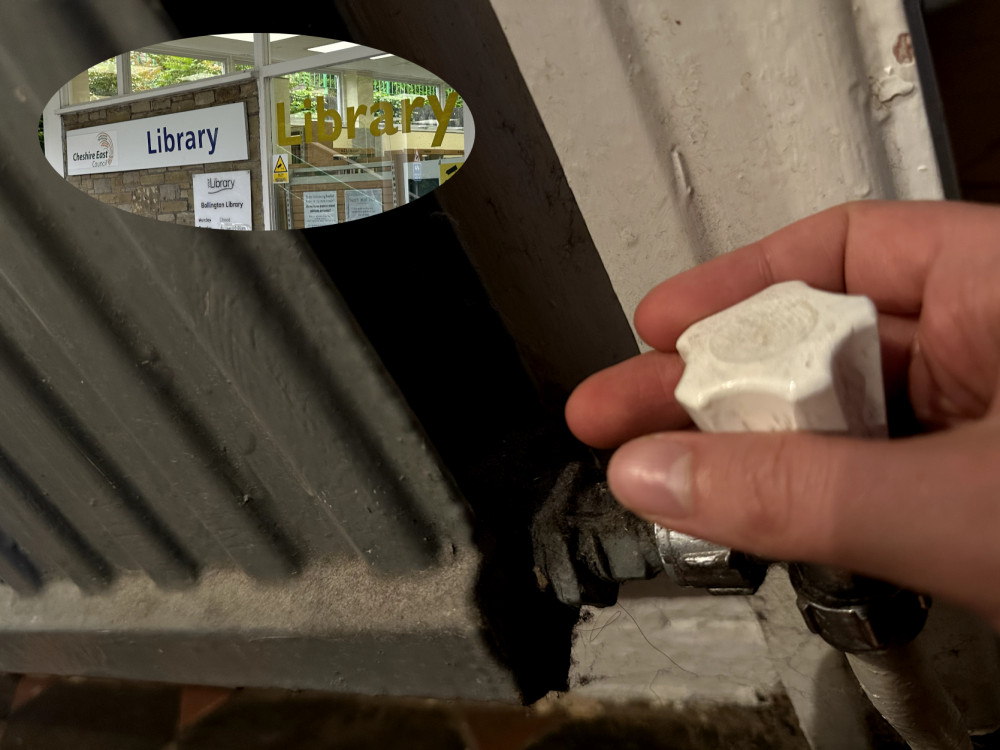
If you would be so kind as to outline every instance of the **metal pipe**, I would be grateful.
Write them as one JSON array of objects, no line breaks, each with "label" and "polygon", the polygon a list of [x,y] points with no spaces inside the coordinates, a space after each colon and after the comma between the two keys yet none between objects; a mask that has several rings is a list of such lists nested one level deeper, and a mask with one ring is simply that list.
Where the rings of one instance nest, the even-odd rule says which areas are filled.
[{"label": "metal pipe", "polygon": [[859,683],[873,705],[913,750],[972,750],[972,744],[962,716],[925,656],[918,637],[926,620],[928,602],[925,597],[841,569],[824,566],[797,564],[790,566],[791,579],[798,595],[798,605],[809,627],[832,645],[844,652]]},{"label": "metal pipe", "polygon": [[972,750],[973,746],[960,713],[929,664],[917,641],[900,646],[894,646],[884,650],[847,654],[848,661],[862,688],[873,704],[913,750]]}]

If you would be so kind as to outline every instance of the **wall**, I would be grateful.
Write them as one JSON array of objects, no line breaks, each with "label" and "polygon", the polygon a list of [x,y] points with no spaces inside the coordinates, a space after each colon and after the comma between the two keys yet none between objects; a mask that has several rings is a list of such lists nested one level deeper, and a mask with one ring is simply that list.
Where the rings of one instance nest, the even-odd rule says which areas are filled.
[{"label": "wall", "polygon": [[630,318],[641,297],[659,281],[822,209],[844,201],[874,198],[935,199],[942,193],[914,61],[898,61],[892,49],[908,30],[900,1],[882,0],[854,5],[837,0],[780,0],[764,3],[706,3],[698,1],[581,0],[568,15],[559,5],[523,0],[491,0],[564,167],[568,180],[626,313]]}]

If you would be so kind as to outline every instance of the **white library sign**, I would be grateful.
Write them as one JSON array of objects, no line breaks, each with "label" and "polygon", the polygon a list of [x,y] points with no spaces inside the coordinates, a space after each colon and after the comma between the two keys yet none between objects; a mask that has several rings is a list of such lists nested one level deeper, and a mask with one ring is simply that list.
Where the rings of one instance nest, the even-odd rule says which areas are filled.
[{"label": "white library sign", "polygon": [[241,102],[177,113],[68,131],[66,135],[67,175],[115,172],[172,166],[244,160],[248,158],[246,104]]},{"label": "white library sign", "polygon": [[201,174],[192,175],[195,222],[196,227],[218,229],[241,230],[252,230],[251,187],[251,172],[241,171]]}]

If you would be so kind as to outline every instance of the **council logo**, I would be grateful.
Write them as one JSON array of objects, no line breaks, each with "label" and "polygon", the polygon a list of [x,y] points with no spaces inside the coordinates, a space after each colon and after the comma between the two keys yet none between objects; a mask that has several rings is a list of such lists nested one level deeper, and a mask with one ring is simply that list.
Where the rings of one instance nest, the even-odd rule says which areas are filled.
[{"label": "council logo", "polygon": [[[107,132],[103,131],[97,134],[97,139],[99,144],[106,152],[106,165],[110,166],[114,164],[114,139],[112,135]],[[94,166],[98,166],[96,162]]]},{"label": "council logo", "polygon": [[108,168],[114,169],[118,163],[119,156],[116,152],[117,134],[116,130],[100,130],[96,132],[92,131],[77,135],[71,132],[66,134],[67,156],[67,165],[69,174],[84,174],[94,172],[108,171]]}]

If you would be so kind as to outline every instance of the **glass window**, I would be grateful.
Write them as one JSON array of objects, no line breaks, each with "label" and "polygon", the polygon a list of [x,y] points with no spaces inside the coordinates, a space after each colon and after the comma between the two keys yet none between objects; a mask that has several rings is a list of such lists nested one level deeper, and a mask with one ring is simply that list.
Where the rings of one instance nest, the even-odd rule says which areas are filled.
[{"label": "glass window", "polygon": [[384,101],[389,102],[393,108],[395,124],[401,127],[403,115],[403,101],[408,100],[415,105],[423,98],[424,103],[417,106],[410,106],[411,114],[410,118],[411,126],[420,129],[432,128],[436,125],[431,108],[426,102],[429,96],[438,94],[438,86],[431,84],[372,79],[373,97],[374,102]]},{"label": "glass window", "polygon": [[[391,55],[348,61],[333,67],[305,71],[269,78],[272,103],[270,135],[273,159],[280,157],[288,173],[272,174],[272,228],[296,229],[350,221],[387,211],[430,192],[455,173],[464,159],[464,140],[458,96],[427,71]],[[405,72],[405,78],[391,74]]]},{"label": "glass window", "polygon": [[337,108],[338,78],[336,73],[311,71],[304,71],[282,77],[288,82],[289,94],[289,111],[296,121],[302,120],[303,125],[305,120],[303,113],[308,112],[316,113],[320,96],[323,98],[324,106],[328,109]]},{"label": "glass window", "polygon": [[129,58],[131,69],[131,90],[136,93],[181,83],[186,83],[222,75],[226,72],[224,61],[162,54],[141,50],[130,52]]},{"label": "glass window", "polygon": [[449,121],[449,127],[454,128],[464,128],[464,118],[465,108],[464,101],[460,95],[453,88],[447,87],[443,90],[446,101],[453,93],[457,99]]},{"label": "glass window", "polygon": [[82,104],[112,97],[118,95],[117,58],[110,58],[90,68],[70,81],[69,86],[69,104]]}]

